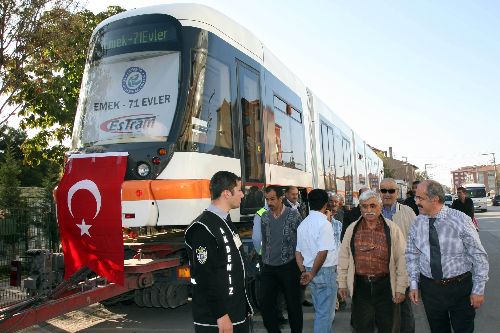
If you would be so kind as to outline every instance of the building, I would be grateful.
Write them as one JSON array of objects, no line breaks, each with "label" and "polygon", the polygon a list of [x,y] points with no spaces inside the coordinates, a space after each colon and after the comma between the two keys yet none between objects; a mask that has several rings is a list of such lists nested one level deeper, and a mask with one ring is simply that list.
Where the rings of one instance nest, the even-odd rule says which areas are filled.
[{"label": "building", "polygon": [[[495,169],[493,165],[482,165],[480,166],[468,166],[462,167],[456,170],[451,171],[452,177],[453,188],[453,192],[456,192],[456,189],[461,186],[468,183],[480,183],[485,185],[487,193],[491,193],[495,192]],[[497,166],[497,175],[499,170],[499,166]]]},{"label": "building", "polygon": [[406,158],[402,160],[395,159],[393,156],[392,147],[389,147],[389,151],[383,151],[373,147],[370,148],[376,152],[376,153],[383,156],[384,164],[384,168],[388,174],[386,175],[397,180],[401,180],[410,188],[414,180],[416,180],[416,171],[418,167],[408,162]]}]

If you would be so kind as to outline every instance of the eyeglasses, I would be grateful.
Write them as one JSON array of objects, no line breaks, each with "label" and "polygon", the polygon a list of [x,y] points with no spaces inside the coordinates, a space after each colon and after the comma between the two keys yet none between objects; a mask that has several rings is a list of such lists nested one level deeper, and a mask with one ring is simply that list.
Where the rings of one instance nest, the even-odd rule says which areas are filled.
[{"label": "eyeglasses", "polygon": [[421,196],[415,196],[415,200],[418,201],[416,200],[420,201],[424,201],[430,198],[425,198]]},{"label": "eyeglasses", "polygon": [[384,194],[388,193],[393,194],[396,192],[396,189],[380,189],[380,192]]}]

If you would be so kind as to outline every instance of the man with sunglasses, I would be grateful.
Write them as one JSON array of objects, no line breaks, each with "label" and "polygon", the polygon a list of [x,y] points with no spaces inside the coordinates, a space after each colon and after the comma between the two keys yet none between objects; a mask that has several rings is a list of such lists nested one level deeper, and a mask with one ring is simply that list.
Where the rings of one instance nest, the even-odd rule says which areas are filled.
[{"label": "man with sunglasses", "polygon": [[[415,220],[416,216],[412,208],[397,202],[397,198],[399,197],[399,189],[395,180],[391,178],[384,178],[380,184],[380,190],[383,204],[382,213],[385,218],[391,220],[400,227],[405,240],[407,239],[408,233],[411,223]],[[415,332],[415,322],[410,300],[409,299],[409,288],[406,289],[405,296],[405,300],[400,304],[401,320],[401,327],[400,332]]]},{"label": "man with sunglasses", "polygon": [[451,332],[453,327],[453,332],[474,332],[475,309],[479,308],[484,301],[484,295],[485,285],[488,279],[489,265],[487,255],[472,222],[471,218],[462,212],[444,206],[444,191],[440,183],[430,180],[426,180],[417,186],[416,200],[421,213],[410,227],[406,252],[406,259],[411,288],[410,297],[413,303],[419,304],[418,288],[420,290],[424,306],[431,331],[436,333]]},{"label": "man with sunglasses", "polygon": [[352,320],[355,332],[372,332],[387,333],[399,330],[399,317],[394,317],[394,303],[399,304],[405,299],[405,291],[408,285],[404,253],[406,243],[399,227],[393,222],[384,218],[381,213],[382,203],[380,195],[371,190],[361,193],[360,202],[362,217],[348,227],[340,248],[338,263],[338,283],[340,296],[345,299],[349,291],[352,298]]}]

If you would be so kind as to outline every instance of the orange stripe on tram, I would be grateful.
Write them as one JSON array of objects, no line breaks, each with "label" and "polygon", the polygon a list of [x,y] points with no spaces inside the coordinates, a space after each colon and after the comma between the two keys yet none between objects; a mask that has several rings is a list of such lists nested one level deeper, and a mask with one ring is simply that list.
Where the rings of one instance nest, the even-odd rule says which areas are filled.
[{"label": "orange stripe on tram", "polygon": [[122,185],[122,201],[152,200],[186,199],[193,199],[210,198],[209,183],[210,181],[206,179],[184,179],[176,180],[163,180],[125,181]]}]

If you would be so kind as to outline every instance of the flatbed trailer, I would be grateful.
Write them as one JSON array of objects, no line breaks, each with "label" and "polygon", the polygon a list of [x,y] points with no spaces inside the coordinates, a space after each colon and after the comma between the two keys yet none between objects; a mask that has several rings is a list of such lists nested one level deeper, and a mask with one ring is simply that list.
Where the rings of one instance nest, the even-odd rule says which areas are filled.
[{"label": "flatbed trailer", "polygon": [[[0,309],[0,332],[5,333],[14,332],[46,321],[69,312],[100,302],[107,306],[121,302],[132,303],[140,307],[175,308],[187,303],[190,292],[190,271],[184,247],[183,232],[176,233],[163,233],[147,236],[140,236],[132,242],[128,241],[124,242],[125,259],[124,264],[124,271],[125,277],[123,286],[114,283],[110,283],[104,278],[97,276],[85,266],[68,279],[43,289],[41,281],[53,281],[51,276],[59,274],[48,262],[56,262],[46,259],[56,255],[62,255],[41,251],[36,251],[31,262],[36,271],[37,290],[30,290],[31,297],[27,299]],[[240,232],[246,257],[247,283],[251,300],[257,308],[259,304],[258,280],[258,258],[252,244],[248,229],[242,228]],[[47,275],[40,271],[41,264],[33,265],[36,260],[45,264]],[[25,281],[34,278],[29,275]]]},{"label": "flatbed trailer", "polygon": [[[132,300],[139,306],[152,307],[174,308],[186,303],[189,293],[189,268],[183,257],[179,252],[183,250],[183,246],[180,242],[164,243],[137,243],[124,243],[125,250],[132,250],[136,253],[133,258],[124,260],[124,271],[125,277],[123,286],[115,283],[108,283],[106,279],[95,275],[90,269],[84,267],[78,271],[69,279],[61,282],[47,292],[31,291],[33,295],[29,298],[4,308],[0,308],[0,332],[4,333],[17,331],[45,321],[71,311],[99,302],[106,304],[113,304],[121,301]],[[49,253],[39,252],[39,255],[50,256]],[[41,275],[43,280],[48,277]]]}]

